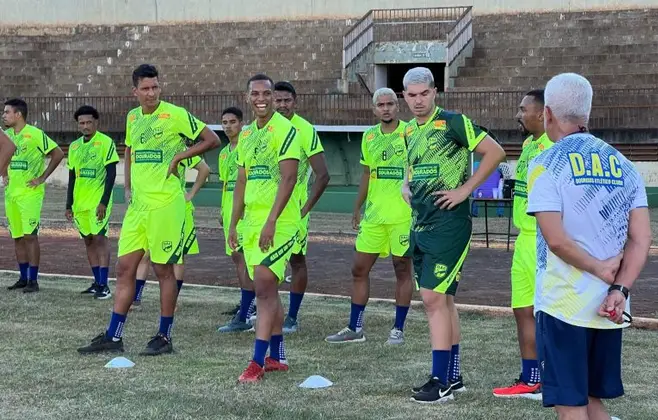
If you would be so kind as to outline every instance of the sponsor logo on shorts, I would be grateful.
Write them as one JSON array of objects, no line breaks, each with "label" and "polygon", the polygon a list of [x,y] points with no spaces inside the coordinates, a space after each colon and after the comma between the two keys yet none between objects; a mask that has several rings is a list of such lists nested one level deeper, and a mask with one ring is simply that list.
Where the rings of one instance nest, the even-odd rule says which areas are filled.
[{"label": "sponsor logo on shorts", "polygon": [[399,180],[403,180],[404,176],[404,169],[397,167],[377,167],[376,172],[377,170],[377,178],[380,179]]},{"label": "sponsor logo on shorts", "polygon": [[402,246],[408,246],[409,244],[409,235],[400,235],[399,237],[399,241]]},{"label": "sponsor logo on shorts", "polygon": [[163,241],[162,244],[162,250],[165,252],[171,252],[173,248],[173,245],[171,241]]},{"label": "sponsor logo on shorts", "polygon": [[447,274],[447,266],[442,264],[436,264],[434,270],[434,274],[437,279],[443,279]]},{"label": "sponsor logo on shorts", "polygon": [[81,178],[96,178],[96,169],[90,168],[80,168],[78,176]]},{"label": "sponsor logo on shorts", "polygon": [[28,165],[27,161],[16,160],[12,160],[10,163],[10,169],[15,170],[26,170],[28,169]]},{"label": "sponsor logo on shorts", "polygon": [[414,180],[421,180],[434,179],[438,177],[440,173],[440,169],[438,164],[421,164],[417,165],[412,165],[412,175]]},{"label": "sponsor logo on shorts", "polygon": [[229,192],[234,191],[235,186],[236,182],[237,181],[227,181],[226,186],[226,191]]},{"label": "sponsor logo on shorts", "polygon": [[162,163],[163,161],[162,150],[136,150],[135,153],[135,160],[134,158],[135,163]]},{"label": "sponsor logo on shorts", "polygon": [[262,180],[271,179],[271,175],[268,166],[264,165],[256,165],[249,168],[247,179],[250,180]]}]

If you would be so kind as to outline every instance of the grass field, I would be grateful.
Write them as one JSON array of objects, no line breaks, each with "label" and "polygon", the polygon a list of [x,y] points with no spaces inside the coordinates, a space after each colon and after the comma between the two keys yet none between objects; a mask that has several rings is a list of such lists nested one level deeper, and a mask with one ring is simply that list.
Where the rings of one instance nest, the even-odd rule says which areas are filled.
[{"label": "grass field", "polygon": [[[5,287],[13,281],[14,275],[1,274],[0,279],[0,419],[65,419],[372,419],[376,418],[397,419],[552,419],[556,416],[536,402],[498,400],[491,396],[492,387],[511,381],[518,375],[519,365],[513,320],[470,314],[463,315],[463,372],[468,391],[457,395],[456,401],[445,405],[424,406],[409,402],[410,387],[424,382],[430,368],[430,352],[426,321],[421,308],[411,309],[406,330],[407,344],[397,347],[386,346],[385,342],[392,320],[394,309],[390,304],[374,303],[367,308],[365,324],[368,340],[365,344],[329,345],[323,341],[325,336],[343,327],[348,315],[348,300],[307,297],[301,311],[301,332],[286,339],[291,371],[283,374],[269,374],[261,384],[237,386],[236,380],[252,355],[253,333],[218,335],[215,327],[226,318],[218,314],[235,304],[238,298],[237,290],[184,287],[174,329],[175,354],[154,358],[141,357],[137,354],[157,328],[158,314],[157,286],[148,284],[142,310],[129,315],[125,333],[126,351],[123,355],[137,363],[132,369],[107,369],[103,367],[113,356],[79,356],[75,350],[105,328],[111,302],[94,301],[78,294],[87,281],[64,278],[44,278],[41,283],[42,291],[36,295],[8,292]],[[613,414],[625,420],[658,418],[658,404],[654,392],[658,370],[655,353],[658,332],[632,330],[625,333],[624,374],[627,395],[610,405]],[[333,387],[320,390],[306,390],[296,386],[312,374],[323,375],[335,383]]]}]

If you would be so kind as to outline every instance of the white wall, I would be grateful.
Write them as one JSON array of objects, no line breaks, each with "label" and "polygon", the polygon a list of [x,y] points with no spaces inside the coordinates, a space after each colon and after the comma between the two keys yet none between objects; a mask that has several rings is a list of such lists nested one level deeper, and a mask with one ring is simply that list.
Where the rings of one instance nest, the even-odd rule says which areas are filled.
[{"label": "white wall", "polygon": [[33,24],[115,24],[214,21],[319,18],[346,18],[359,17],[372,8],[403,8],[449,6],[474,6],[474,14],[489,14],[528,11],[571,11],[587,9],[615,9],[649,7],[658,7],[658,0],[529,0],[523,1],[511,0],[408,0],[402,3],[398,0],[245,0],[239,1],[217,0],[0,0],[0,25]]}]

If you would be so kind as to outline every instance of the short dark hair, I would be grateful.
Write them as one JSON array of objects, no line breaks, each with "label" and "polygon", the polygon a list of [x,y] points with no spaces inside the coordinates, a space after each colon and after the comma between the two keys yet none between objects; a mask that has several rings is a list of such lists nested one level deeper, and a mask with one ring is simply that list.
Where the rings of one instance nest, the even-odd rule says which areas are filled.
[{"label": "short dark hair", "polygon": [[544,90],[542,89],[536,89],[530,91],[526,93],[526,96],[530,96],[534,98],[536,102],[537,102],[543,106],[545,104],[544,95]]},{"label": "short dark hair", "polygon": [[23,100],[19,98],[15,98],[5,101],[4,104],[6,106],[10,106],[14,108],[14,110],[20,112],[25,120],[27,120],[28,112],[28,107],[27,103]]},{"label": "short dark hair", "polygon": [[86,115],[90,115],[96,120],[100,119],[99,118],[99,114],[97,110],[93,107],[89,105],[82,105],[74,114],[74,121],[78,121],[79,116]]},{"label": "short dark hair", "polygon": [[264,74],[260,73],[253,76],[248,80],[247,84],[247,88],[249,91],[251,83],[255,81],[269,81],[272,86],[274,86],[274,83],[272,79],[268,76]]},{"label": "short dark hair", "polygon": [[226,114],[231,114],[235,115],[238,119],[240,121],[244,120],[243,119],[243,113],[241,109],[237,107],[228,107],[222,111],[221,117],[222,117]]},{"label": "short dark hair", "polygon": [[295,89],[291,83],[286,81],[279,81],[281,82],[277,82],[274,86],[274,91],[280,91],[287,92],[291,93],[292,96],[295,100],[297,96]]},{"label": "short dark hair", "polygon": [[134,69],[132,76],[133,84],[136,88],[140,80],[144,78],[158,78],[159,75],[156,67],[150,64],[143,64]]}]

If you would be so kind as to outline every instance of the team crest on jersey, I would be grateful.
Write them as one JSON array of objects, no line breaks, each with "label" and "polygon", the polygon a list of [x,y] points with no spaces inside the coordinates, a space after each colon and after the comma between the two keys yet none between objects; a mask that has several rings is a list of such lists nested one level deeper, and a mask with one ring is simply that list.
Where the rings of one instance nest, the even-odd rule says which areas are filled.
[{"label": "team crest on jersey", "polygon": [[429,150],[433,150],[437,148],[438,146],[438,139],[434,138],[430,138],[428,144],[428,148]]},{"label": "team crest on jersey", "polygon": [[434,274],[437,279],[442,279],[446,276],[447,272],[447,266],[442,264],[436,264],[434,270]]},{"label": "team crest on jersey", "polygon": [[37,219],[29,219],[29,222],[30,226],[34,227],[38,224]]},{"label": "team crest on jersey", "polygon": [[434,121],[434,128],[437,129],[441,130],[445,130],[447,129],[446,122],[445,120],[436,120],[438,121]]},{"label": "team crest on jersey", "polygon": [[404,246],[408,246],[409,244],[409,235],[400,235],[399,240],[400,245]]},{"label": "team crest on jersey", "polygon": [[162,250],[165,252],[169,252],[173,249],[173,245],[171,241],[163,241],[162,244]]},{"label": "team crest on jersey", "polygon": [[402,156],[403,155],[405,151],[403,147],[401,145],[397,145],[394,150],[396,155],[398,156]]},{"label": "team crest on jersey", "polygon": [[154,138],[159,139],[163,136],[163,130],[159,128],[154,130]]}]

